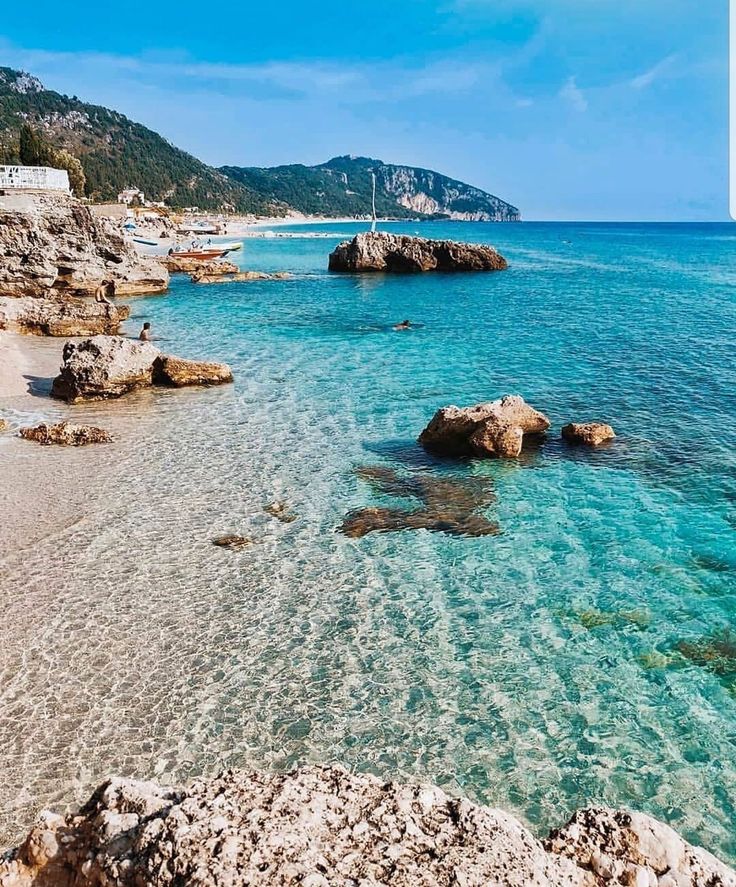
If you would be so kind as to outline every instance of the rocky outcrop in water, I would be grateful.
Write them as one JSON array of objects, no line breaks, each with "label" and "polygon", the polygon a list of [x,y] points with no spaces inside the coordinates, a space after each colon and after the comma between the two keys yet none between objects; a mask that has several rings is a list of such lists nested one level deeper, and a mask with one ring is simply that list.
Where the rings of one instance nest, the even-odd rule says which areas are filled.
[{"label": "rocky outcrop in water", "polygon": [[162,354],[149,342],[141,342],[120,337],[96,336],[79,343],[67,342],[64,347],[62,367],[52,386],[52,396],[73,403],[86,400],[112,399],[136,390],[156,385],[180,387],[188,385],[215,385],[233,381],[229,366],[217,363],[193,361]]},{"label": "rocky outcrop in water", "polygon": [[92,295],[103,280],[113,281],[117,296],[164,291],[168,285],[169,273],[155,260],[140,255],[107,220],[93,217],[89,209],[74,198],[61,194],[35,194],[24,193],[4,197],[0,211],[0,297],[22,297],[51,298],[61,295]]},{"label": "rocky outcrop in water", "polygon": [[446,455],[513,458],[521,453],[525,435],[540,436],[550,427],[550,421],[546,416],[529,405],[519,395],[508,395],[499,399],[469,407],[446,406],[437,411],[428,425],[419,436],[419,443],[427,449]]},{"label": "rocky outcrop in water", "polygon": [[423,503],[422,507],[413,509],[382,507],[366,507],[349,512],[339,530],[348,537],[359,538],[373,532],[385,532],[412,529],[423,529],[458,536],[479,536],[496,535],[500,532],[498,524],[487,519],[480,511],[494,501],[490,483],[486,478],[469,477],[463,478],[438,477],[424,474],[401,477],[392,468],[365,466],[356,470],[357,475],[368,483],[377,493],[402,498],[417,498]]},{"label": "rocky outcrop in water", "polygon": [[279,280],[290,279],[292,275],[288,272],[279,272],[271,273],[255,271],[245,271],[232,274],[228,273],[223,275],[218,273],[213,275],[200,271],[191,274],[192,283],[212,283],[241,282],[261,280]]},{"label": "rocky outcrop in water", "polygon": [[153,370],[153,376],[154,384],[178,387],[212,385],[233,382],[231,367],[221,363],[189,360],[168,355],[160,355],[155,362]]},{"label": "rocky outcrop in water", "polygon": [[33,427],[25,427],[20,429],[20,436],[24,439],[46,445],[79,446],[98,443],[108,443],[112,441],[112,437],[106,430],[90,425],[79,425],[66,422],[52,424],[42,423]]},{"label": "rocky outcrop in water", "polygon": [[218,260],[205,260],[197,258],[183,257],[176,254],[172,254],[156,258],[170,273],[186,273],[190,274],[201,273],[210,276],[217,276],[236,273],[240,270],[233,262]]},{"label": "rocky outcrop in water", "polygon": [[469,244],[445,240],[441,241],[383,232],[367,232],[356,235],[352,240],[341,242],[329,256],[329,270],[347,272],[395,272],[400,273],[434,271],[448,272],[459,271],[493,271],[507,269],[507,262],[496,250],[489,246]]},{"label": "rocky outcrop in water", "polygon": [[337,766],[307,767],[284,775],[227,771],[214,778],[197,780],[186,788],[164,788],[154,783],[114,778],[101,786],[77,815],[43,813],[23,844],[0,860],[0,886],[7,887],[217,887],[295,885],[306,887],[366,887],[389,884],[393,887],[597,887],[736,887],[736,873],[704,850],[687,845],[672,829],[647,816],[597,808],[578,812],[567,825],[541,843],[513,815],[448,795],[432,785],[408,785],[350,773]]},{"label": "rocky outcrop in water", "polygon": [[120,324],[129,317],[130,309],[127,305],[103,304],[67,296],[55,298],[36,298],[32,297],[12,298],[0,298],[0,328],[27,334],[60,337],[70,337],[104,335],[116,335],[119,331]]},{"label": "rocky outcrop in water", "polygon": [[615,434],[614,430],[610,425],[597,422],[589,422],[587,423],[570,423],[564,426],[561,431],[561,435],[563,439],[572,444],[578,444],[590,446],[598,446],[603,443],[611,440],[615,438]]}]

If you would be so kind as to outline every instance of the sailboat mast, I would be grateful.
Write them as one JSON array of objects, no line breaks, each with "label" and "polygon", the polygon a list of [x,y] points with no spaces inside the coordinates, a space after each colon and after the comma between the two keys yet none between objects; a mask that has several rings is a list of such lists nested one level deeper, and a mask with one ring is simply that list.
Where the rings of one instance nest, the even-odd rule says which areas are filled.
[{"label": "sailboat mast", "polygon": [[372,179],[372,217],[371,232],[375,232],[376,226],[376,206],[375,202],[376,190],[376,177],[375,172],[371,171]]}]

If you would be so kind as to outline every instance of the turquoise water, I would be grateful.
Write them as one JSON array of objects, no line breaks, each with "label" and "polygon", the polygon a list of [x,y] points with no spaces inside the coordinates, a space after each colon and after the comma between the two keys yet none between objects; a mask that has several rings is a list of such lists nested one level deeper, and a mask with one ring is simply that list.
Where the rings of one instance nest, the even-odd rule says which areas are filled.
[{"label": "turquoise water", "polygon": [[[325,258],[337,239],[358,229],[348,224],[300,229],[335,237],[246,241],[241,261],[249,268],[294,271],[293,280],[198,286],[177,277],[168,296],[135,300],[130,330],[148,318],[173,352],[226,360],[234,366],[235,386],[209,391],[164,392],[74,411],[117,428],[118,455],[61,454],[59,465],[92,473],[96,486],[85,517],[6,565],[11,580],[24,582],[34,615],[29,633],[3,655],[13,722],[32,724],[52,684],[65,688],[44,727],[30,727],[25,749],[6,753],[6,811],[84,795],[93,779],[114,770],[175,780],[222,766],[290,766],[303,760],[333,760],[387,775],[417,776],[517,812],[538,831],[559,824],[574,807],[598,802],[648,811],[732,862],[736,858],[736,635],[714,634],[736,624],[736,350],[736,238],[730,225],[501,225],[424,223],[385,228],[494,244],[510,259],[509,271],[490,275],[393,277],[328,275]],[[500,536],[461,538],[420,530],[347,538],[336,531],[349,510],[372,505],[417,506],[372,490],[354,471],[363,465],[393,468],[403,477],[486,478],[495,499],[483,512],[501,528]],[[510,462],[451,462],[428,457],[414,439],[439,405],[474,403],[517,392],[552,418],[553,430],[543,447]],[[572,450],[556,438],[562,423],[607,420],[617,428],[616,443],[597,452]],[[249,535],[256,543],[237,553],[216,548],[209,541],[224,531]],[[297,519],[285,524],[263,511],[282,500]],[[422,325],[406,333],[392,333],[390,325],[406,317]]]}]

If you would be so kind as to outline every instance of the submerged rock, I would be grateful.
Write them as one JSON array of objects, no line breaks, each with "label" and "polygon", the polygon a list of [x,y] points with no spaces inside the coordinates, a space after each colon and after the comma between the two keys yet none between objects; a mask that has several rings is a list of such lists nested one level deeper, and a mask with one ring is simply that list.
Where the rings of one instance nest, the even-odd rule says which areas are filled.
[{"label": "submerged rock", "polygon": [[156,359],[154,366],[154,373],[153,380],[155,384],[177,387],[192,386],[204,386],[228,383],[233,381],[232,371],[228,365],[214,362],[195,361],[166,355],[162,355]]},{"label": "submerged rock", "polygon": [[129,317],[130,309],[125,305],[108,305],[66,296],[55,298],[13,298],[0,296],[0,328],[27,334],[60,337],[104,335],[116,335],[119,331],[120,324]]},{"label": "submerged rock", "polygon": [[211,385],[231,382],[233,378],[230,368],[224,364],[189,360],[162,354],[150,343],[119,337],[96,336],[79,343],[67,342],[64,347],[62,367],[52,386],[52,396],[74,403],[79,401],[117,398],[131,391],[158,385],[179,387],[193,385]]},{"label": "submerged rock", "polygon": [[505,259],[493,247],[442,240],[432,240],[424,238],[380,232],[367,232],[356,235],[351,241],[341,242],[329,256],[329,270],[353,272],[364,271],[399,272],[450,271],[490,271],[503,270],[508,267]]},{"label": "submerged rock", "polygon": [[339,530],[346,536],[360,538],[372,532],[384,532],[411,529],[423,529],[460,536],[476,536],[497,535],[500,531],[498,525],[477,512],[494,501],[489,481],[484,478],[440,478],[425,474],[401,477],[391,468],[366,466],[357,469],[355,473],[380,493],[403,498],[418,498],[424,502],[424,508],[407,510],[398,508],[370,507],[355,510],[347,514]]},{"label": "submerged rock", "polygon": [[516,457],[521,453],[525,435],[542,435],[550,426],[550,419],[529,405],[519,395],[508,395],[499,399],[469,407],[448,406],[437,411],[418,439],[420,444],[429,450],[451,456]]},{"label": "submerged rock", "polygon": [[724,627],[704,636],[691,640],[682,640],[676,644],[675,649],[684,657],[694,664],[705,668],[721,678],[736,682],[736,631],[729,627]]},{"label": "submerged rock", "polygon": [[20,437],[45,445],[55,444],[69,446],[80,446],[97,443],[108,443],[112,441],[112,437],[106,430],[90,425],[79,425],[65,422],[50,425],[43,423],[33,427],[20,428]]},{"label": "submerged rock", "polygon": [[254,544],[254,540],[248,537],[232,534],[227,534],[214,538],[212,542],[215,546],[227,548],[233,550],[240,550],[253,544]]},{"label": "submerged rock", "polygon": [[736,874],[712,855],[688,844],[667,826],[645,815],[597,808],[577,812],[569,824],[541,842],[509,813],[448,795],[429,784],[406,784],[350,773],[338,766],[309,766],[286,774],[228,771],[182,788],[160,787],[157,783],[114,778],[99,787],[78,814],[43,813],[23,844],[0,860],[0,883],[5,887],[212,887],[295,885],[310,887],[388,885],[402,887],[578,887],[658,885],[662,887],[736,887]]},{"label": "submerged rock", "polygon": [[615,433],[613,428],[607,424],[596,422],[589,422],[587,423],[569,423],[562,428],[561,435],[563,439],[572,444],[580,444],[590,446],[597,446],[605,442],[615,438]]},{"label": "submerged rock", "polygon": [[290,510],[288,503],[281,501],[276,501],[265,506],[264,511],[268,514],[274,517],[284,523],[290,523],[296,521],[298,516],[296,513]]}]

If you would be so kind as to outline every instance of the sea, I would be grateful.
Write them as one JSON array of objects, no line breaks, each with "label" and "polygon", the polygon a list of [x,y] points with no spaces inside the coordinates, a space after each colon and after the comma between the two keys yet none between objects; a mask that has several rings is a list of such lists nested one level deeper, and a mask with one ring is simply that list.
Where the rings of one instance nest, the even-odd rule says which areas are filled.
[{"label": "sea", "polygon": [[[6,434],[0,443],[4,474],[41,478],[45,506],[59,516],[52,528],[0,555],[0,826],[5,846],[23,835],[39,808],[70,809],[111,773],[176,783],[231,767],[286,770],[308,762],[334,762],[383,777],[432,781],[446,790],[513,811],[540,836],[584,805],[623,807],[650,813],[733,864],[736,860],[736,232],[731,224],[597,224],[383,223],[385,230],[495,245],[510,262],[507,272],[396,276],[328,273],[328,253],[366,225],[348,223],[278,227],[283,236],[247,239],[236,259],[245,269],[292,272],[289,279],[200,285],[176,275],[167,295],[132,299],[131,335],[148,319],[165,352],[229,362],[236,382],[219,388],[143,392],[113,403],[69,407],[40,397],[5,411],[12,422],[72,416],[113,430],[113,445],[73,450],[39,448]],[[553,422],[547,438],[515,460],[450,460],[430,455],[417,444],[418,433],[443,404],[468,405],[518,393]],[[421,483],[439,490],[484,489],[477,513],[499,526],[496,534],[479,536],[411,528],[352,537],[340,531],[346,516],[364,508],[418,509]],[[562,424],[592,419],[613,424],[617,439],[599,449],[573,448],[559,439]],[[250,543],[235,551],[212,544],[222,534],[246,536]]]}]

